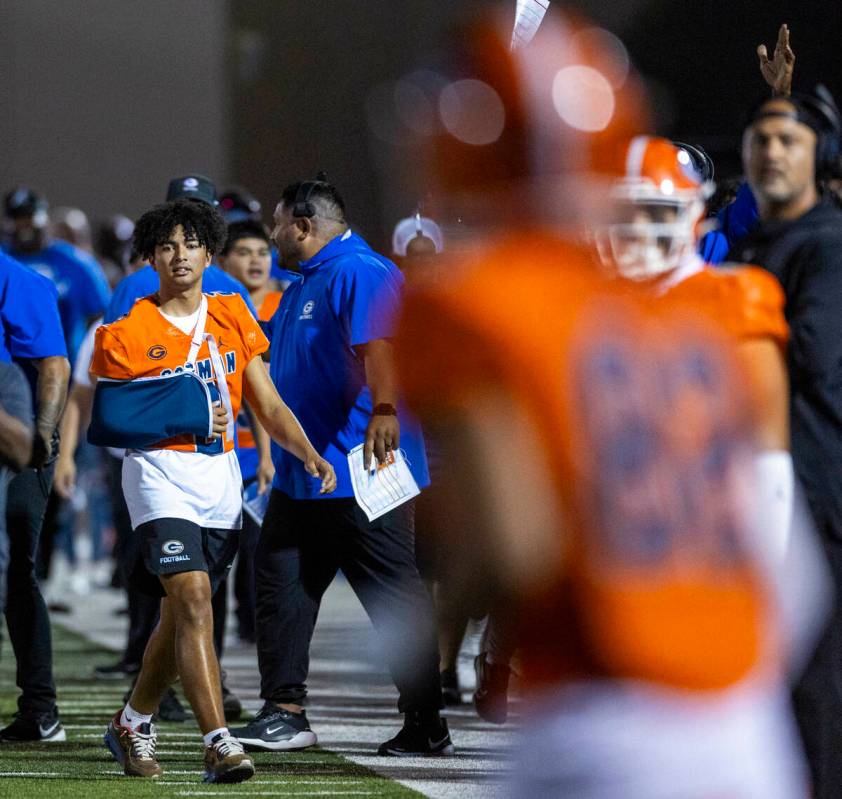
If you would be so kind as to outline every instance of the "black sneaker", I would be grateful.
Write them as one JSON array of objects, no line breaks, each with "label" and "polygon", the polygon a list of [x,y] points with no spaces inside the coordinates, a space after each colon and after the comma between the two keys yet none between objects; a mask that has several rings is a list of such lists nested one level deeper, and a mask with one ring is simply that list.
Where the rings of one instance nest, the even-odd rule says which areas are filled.
[{"label": "black sneaker", "polygon": [[139,673],[140,668],[140,664],[136,663],[126,663],[123,659],[110,665],[100,666],[94,667],[93,672],[96,678],[108,680],[115,680],[134,677]]},{"label": "black sneaker", "polygon": [[228,676],[226,670],[221,670],[220,674],[221,680],[221,688],[223,703],[224,719],[228,722],[237,720],[241,717],[243,708],[240,699],[227,686],[226,681]]},{"label": "black sneaker", "polygon": [[501,725],[506,722],[508,713],[508,685],[511,672],[508,666],[489,663],[484,652],[480,652],[476,657],[474,662],[476,677],[476,689],[474,695],[474,704],[479,717],[491,723]]},{"label": "black sneaker", "polygon": [[446,719],[440,719],[432,723],[425,723],[420,721],[416,714],[408,713],[403,727],[393,738],[380,745],[377,754],[385,756],[408,757],[448,757],[455,755],[455,748],[451,740]]},{"label": "black sneaker", "polygon": [[154,717],[158,720],[172,722],[183,722],[191,718],[191,714],[186,710],[179,700],[173,688],[170,687],[160,702],[158,710]]},{"label": "black sneaker", "polygon": [[224,717],[227,722],[238,720],[242,714],[242,704],[238,696],[231,691],[227,686],[223,678],[221,687],[222,693]]},{"label": "black sneaker", "polygon": [[453,706],[462,704],[462,696],[458,677],[457,668],[454,666],[440,672],[442,699],[445,706]]},{"label": "black sneaker", "polygon": [[[187,720],[192,717],[191,713],[184,708],[173,688],[171,686],[162,698],[158,710],[152,715],[155,722],[162,721],[179,723]],[[132,685],[126,692],[123,697],[123,703],[124,705],[130,701],[134,686],[134,681]]]},{"label": "black sneaker", "polygon": [[50,711],[42,713],[31,713],[17,712],[12,722],[0,731],[0,742],[64,742],[66,738],[66,733],[60,722],[57,707]]},{"label": "black sneaker", "polygon": [[310,728],[304,711],[293,713],[282,709],[270,701],[266,701],[263,707],[256,717],[244,727],[230,729],[230,734],[238,739],[248,751],[284,751],[304,749],[317,743],[317,738]]}]

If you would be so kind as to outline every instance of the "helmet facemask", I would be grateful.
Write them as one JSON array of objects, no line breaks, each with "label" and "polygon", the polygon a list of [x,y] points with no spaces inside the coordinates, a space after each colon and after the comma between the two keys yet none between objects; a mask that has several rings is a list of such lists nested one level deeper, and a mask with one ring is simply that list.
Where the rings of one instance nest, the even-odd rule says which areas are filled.
[{"label": "helmet facemask", "polygon": [[687,253],[694,250],[696,243],[696,226],[704,210],[704,203],[699,190],[676,191],[671,185],[656,186],[646,179],[626,179],[616,184],[611,193],[614,204],[613,221],[598,230],[596,236],[597,249],[602,263],[623,278],[639,281],[655,278],[677,268]]}]

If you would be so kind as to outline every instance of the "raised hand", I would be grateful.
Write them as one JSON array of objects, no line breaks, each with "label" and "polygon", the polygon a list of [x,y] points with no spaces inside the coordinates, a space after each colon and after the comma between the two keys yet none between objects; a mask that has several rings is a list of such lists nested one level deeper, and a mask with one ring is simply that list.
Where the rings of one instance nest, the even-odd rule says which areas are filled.
[{"label": "raised hand", "polygon": [[790,95],[792,83],[795,59],[795,55],[790,45],[788,26],[784,23],[779,28],[777,41],[772,59],[769,59],[765,44],[758,45],[757,52],[761,73],[764,79],[772,89],[773,95],[785,97]]}]

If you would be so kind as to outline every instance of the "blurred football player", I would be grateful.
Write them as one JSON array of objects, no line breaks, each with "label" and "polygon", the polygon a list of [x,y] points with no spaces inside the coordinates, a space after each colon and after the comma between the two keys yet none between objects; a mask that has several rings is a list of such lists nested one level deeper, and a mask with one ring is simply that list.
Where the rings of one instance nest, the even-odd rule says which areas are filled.
[{"label": "blurred football player", "polygon": [[640,135],[631,141],[626,151],[624,175],[612,187],[614,219],[599,230],[596,237],[601,261],[623,278],[643,284],[667,304],[699,312],[723,330],[736,344],[735,352],[750,381],[757,427],[759,452],[757,457],[760,527],[772,553],[779,562],[785,555],[792,514],[794,483],[792,463],[789,452],[788,385],[785,357],[788,329],[784,313],[784,294],[779,282],[768,272],[757,267],[729,264],[716,268],[705,265],[697,253],[700,225],[711,188],[695,170],[689,153],[665,139]]},{"label": "blurred football player", "polygon": [[[611,798],[798,797],[805,793],[804,767],[791,720],[782,672],[793,643],[752,517],[757,443],[750,381],[732,355],[733,341],[691,305],[665,303],[641,287],[607,278],[563,230],[586,219],[612,221],[608,174],[621,175],[630,128],[645,125],[644,108],[635,102],[633,75],[619,75],[604,34],[560,19],[549,12],[533,41],[509,56],[507,29],[485,25],[462,33],[458,73],[440,92],[441,127],[430,143],[438,189],[478,231],[445,287],[423,286],[407,302],[400,339],[404,388],[444,448],[448,486],[442,497],[441,523],[460,531],[452,556],[462,561],[462,590],[508,606],[520,641],[529,707],[511,787],[514,796]],[[807,596],[824,574],[806,555],[798,586]]]}]

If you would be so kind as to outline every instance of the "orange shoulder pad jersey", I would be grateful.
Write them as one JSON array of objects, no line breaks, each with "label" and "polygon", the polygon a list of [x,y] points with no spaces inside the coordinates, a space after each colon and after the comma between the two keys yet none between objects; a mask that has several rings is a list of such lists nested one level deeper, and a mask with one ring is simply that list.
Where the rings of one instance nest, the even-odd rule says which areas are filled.
[{"label": "orange shoulder pad jersey", "polygon": [[662,297],[666,302],[677,307],[685,305],[706,316],[732,337],[740,341],[763,338],[772,339],[784,350],[788,339],[788,327],[784,313],[785,298],[782,287],[774,276],[759,267],[744,265],[726,265],[718,267],[706,266],[669,289]]},{"label": "orange shoulder pad jersey", "polygon": [[[122,380],[165,375],[184,366],[191,346],[191,336],[173,325],[162,314],[153,295],[137,300],[128,314],[97,329],[93,357],[90,372],[99,377]],[[244,371],[250,361],[268,349],[269,342],[239,294],[207,293],[208,307],[205,332],[214,336],[224,365],[233,413],[236,419],[242,400]],[[197,374],[209,383],[217,382],[211,364],[208,342],[203,341],[196,360]],[[183,435],[160,441],[153,448],[196,452],[196,441],[192,435]],[[224,452],[232,450],[235,443],[224,436]]]},{"label": "orange shoulder pad jersey", "polygon": [[[751,469],[750,414],[722,334],[683,313],[673,316],[643,294],[603,283],[586,255],[561,242],[530,237],[498,244],[448,285],[408,296],[398,341],[402,385],[410,402],[425,415],[453,409],[468,413],[485,385],[501,389],[529,416],[545,445],[541,453],[565,518],[559,528],[564,554],[552,582],[516,599],[527,681],[537,685],[597,677],[638,679],[694,690],[713,690],[729,686],[770,658],[777,648],[769,588],[744,523],[744,497],[737,495]],[[498,457],[506,460],[504,431]]]},{"label": "orange shoulder pad jersey", "polygon": [[260,306],[257,310],[259,320],[265,322],[269,322],[277,309],[283,295],[282,290],[268,292]]}]

